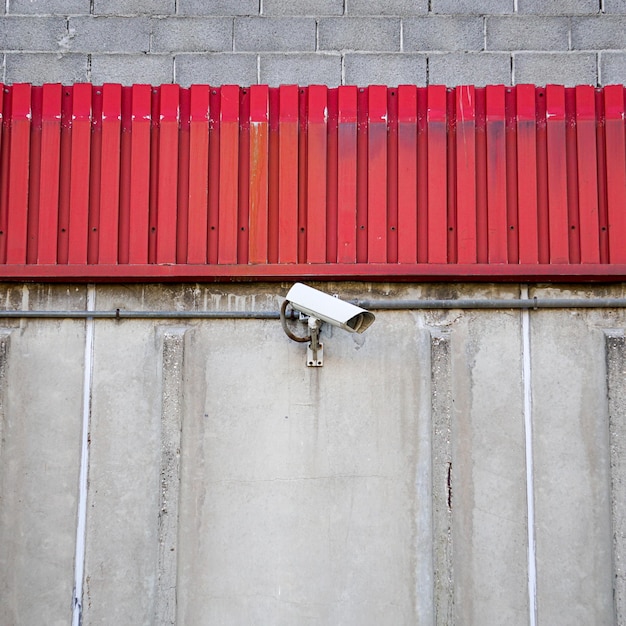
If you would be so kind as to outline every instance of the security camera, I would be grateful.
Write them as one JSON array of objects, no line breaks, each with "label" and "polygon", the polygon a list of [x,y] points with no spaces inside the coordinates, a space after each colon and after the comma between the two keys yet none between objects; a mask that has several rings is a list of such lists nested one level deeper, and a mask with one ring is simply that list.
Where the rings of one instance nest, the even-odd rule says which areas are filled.
[{"label": "security camera", "polygon": [[[292,340],[300,342],[310,341],[307,352],[307,365],[311,367],[319,367],[323,365],[323,346],[319,341],[319,333],[321,325],[324,322],[351,332],[363,333],[374,321],[375,317],[372,313],[352,304],[301,283],[296,283],[291,287],[281,308],[280,318],[282,326],[285,332]],[[308,321],[309,335],[304,337],[297,336],[288,328],[286,318],[286,309],[288,305],[302,314],[309,316]]]},{"label": "security camera", "polygon": [[286,295],[286,299],[293,308],[305,314],[350,332],[362,333],[374,322],[375,317],[372,313],[352,304],[301,283],[295,283]]}]

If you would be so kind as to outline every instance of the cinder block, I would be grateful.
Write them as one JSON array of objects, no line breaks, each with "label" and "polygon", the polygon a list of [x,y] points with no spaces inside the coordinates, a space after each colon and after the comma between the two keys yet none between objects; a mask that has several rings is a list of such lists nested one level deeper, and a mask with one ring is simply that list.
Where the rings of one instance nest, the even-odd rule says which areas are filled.
[{"label": "cinder block", "polygon": [[58,83],[71,84],[77,82],[85,82],[88,78],[87,72],[88,66],[88,58],[87,54],[81,54],[25,53],[14,54],[10,53],[6,55],[6,83],[29,82],[36,85],[40,85],[44,83]]},{"label": "cinder block", "polygon": [[616,49],[618,50],[626,48],[626,17],[620,16],[604,16],[585,18],[580,18],[576,20],[572,20],[571,33],[572,49],[579,50]]},{"label": "cinder block", "polygon": [[315,51],[316,27],[315,19],[309,18],[281,18],[251,17],[249,18],[235,18],[234,31],[234,50],[239,51]]},{"label": "cinder block", "polygon": [[464,50],[481,51],[484,46],[484,38],[483,19],[479,17],[428,16],[421,18],[408,18],[403,21],[403,50],[408,51],[449,51]]},{"label": "cinder block", "polygon": [[393,52],[400,51],[400,40],[401,20],[397,18],[346,18],[321,18],[318,23],[319,50],[339,50],[380,51]]},{"label": "cinder block", "polygon": [[259,15],[259,0],[178,0],[178,15],[199,15],[212,16],[216,15],[229,16],[254,16]]},{"label": "cinder block", "polygon": [[0,49],[7,51],[11,50],[20,51],[51,51],[62,52],[66,48],[67,40],[67,23],[65,18],[57,17],[38,17],[40,18],[6,16],[0,19]]},{"label": "cinder block", "polygon": [[562,84],[568,86],[572,86],[580,84],[586,84],[597,85],[596,53],[539,53],[521,52],[513,54],[514,79],[516,84],[531,83],[539,85],[552,84]]},{"label": "cinder block", "polygon": [[348,0],[345,13],[349,15],[372,16],[384,15],[389,16],[406,16],[424,14],[428,13],[428,0]]},{"label": "cinder block", "polygon": [[175,13],[175,0],[94,0],[94,14],[99,15],[136,15],[140,14],[159,15],[167,15]]},{"label": "cinder block", "polygon": [[602,85],[617,84],[624,84],[626,75],[626,52],[602,52],[600,55],[600,74],[598,82]]},{"label": "cinder block", "polygon": [[295,1],[275,0],[263,0],[262,7],[262,11],[263,15],[272,16],[315,16],[342,15],[344,10],[344,4],[343,0],[299,0]]},{"label": "cinder block", "polygon": [[268,54],[260,56],[260,83],[275,86],[282,84],[299,84],[303,85],[316,84],[325,84],[332,87],[341,85],[341,58],[340,54],[314,53],[306,53],[304,54]]},{"label": "cinder block", "polygon": [[538,16],[513,16],[509,17],[486,17],[486,50],[568,50],[569,44],[569,19],[564,17]]},{"label": "cinder block", "polygon": [[97,54],[92,56],[91,65],[91,82],[95,84],[102,84],[106,82],[112,82],[130,85],[137,83],[159,85],[173,82],[173,58],[169,55],[149,55],[141,54],[133,55],[115,54],[107,55]]},{"label": "cinder block", "polygon": [[370,54],[349,53],[344,56],[344,83],[350,85],[357,85],[361,86],[375,84],[396,85],[405,84],[426,85],[427,77],[427,56],[420,54],[400,54],[396,53]]},{"label": "cinder block", "polygon": [[154,19],[152,23],[152,51],[161,52],[176,51],[174,52],[232,51],[233,20],[229,18],[177,17]]},{"label": "cinder block", "polygon": [[505,53],[489,52],[473,53],[455,53],[431,54],[428,58],[428,84],[444,84],[449,86],[470,85],[483,86],[489,84],[511,84],[511,69],[510,55]]},{"label": "cinder block", "polygon": [[437,14],[466,14],[479,15],[506,14],[514,12],[514,0],[431,0],[431,12]]},{"label": "cinder block", "polygon": [[90,0],[9,0],[8,13],[11,14],[46,15],[62,15],[83,14],[88,15],[90,12]]},{"label": "cinder block", "polygon": [[93,53],[104,52],[120,52],[124,53],[141,52],[148,52],[150,47],[151,29],[151,20],[146,17],[76,17],[69,20],[70,41],[69,46],[72,51]]},{"label": "cinder block", "polygon": [[610,14],[622,14],[626,13],[626,0],[604,0],[604,12]]},{"label": "cinder block", "polygon": [[196,83],[213,85],[218,86],[224,84],[236,84],[244,86],[257,83],[257,54],[229,53],[214,53],[203,55],[181,54],[175,56],[175,82],[184,86]]},{"label": "cinder block", "polygon": [[527,13],[547,15],[576,15],[595,14],[599,13],[599,4],[598,0],[518,0],[518,13]]}]

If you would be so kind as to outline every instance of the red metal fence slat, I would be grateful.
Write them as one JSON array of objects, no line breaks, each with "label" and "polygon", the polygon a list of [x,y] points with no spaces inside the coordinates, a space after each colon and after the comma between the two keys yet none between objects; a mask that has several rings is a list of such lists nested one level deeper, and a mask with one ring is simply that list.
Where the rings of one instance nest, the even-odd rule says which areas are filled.
[{"label": "red metal fence slat", "polygon": [[279,87],[279,131],[279,153],[278,208],[278,263],[297,263],[298,223],[298,114],[299,107],[298,98],[298,86],[293,85]]},{"label": "red metal fence slat", "polygon": [[516,90],[517,120],[517,165],[518,224],[519,240],[519,262],[523,264],[531,264],[538,263],[538,234],[537,227],[538,223],[537,200],[537,157],[535,87],[531,85],[517,85]]},{"label": "red metal fence slat", "polygon": [[37,262],[52,264],[57,263],[57,249],[59,197],[61,112],[62,102],[62,88],[60,84],[51,84],[43,87],[42,129],[41,134],[41,163],[39,193],[38,248]]},{"label": "red metal fence slat", "polygon": [[161,89],[158,184],[156,247],[156,263],[176,263],[177,203],[179,108],[179,87],[175,85],[163,85]]},{"label": "red metal fence slat", "polygon": [[239,134],[239,87],[232,85],[222,86],[220,92],[220,106],[219,181],[218,260],[219,264],[228,264],[237,263],[238,173]]},{"label": "red metal fence slat", "polygon": [[356,244],[357,226],[356,222],[357,186],[357,88],[353,86],[346,86],[338,88],[338,243],[337,262],[342,263],[356,263]]},{"label": "red metal fence slat", "polygon": [[19,85],[5,86],[0,111],[0,257],[4,276],[17,277],[180,277],[289,276],[289,265],[297,276],[373,277],[378,276],[570,277],[619,276],[619,267],[626,266],[626,143],[624,87],[501,86],[473,87],[338,87],[209,87],[90,85]]},{"label": "red metal fence slat", "polygon": [[327,160],[327,130],[328,114],[327,87],[319,85],[311,85],[308,91],[307,157],[307,218],[306,222],[307,242],[307,263],[326,263],[326,208],[327,174],[326,168]]},{"label": "red metal fence slat", "polygon": [[457,190],[456,194],[457,226],[457,259],[459,263],[476,263],[477,258],[476,223],[476,167],[475,112],[476,101],[475,90],[473,86],[456,87],[456,178]]},{"label": "red metal fence slat", "polygon": [[446,126],[446,88],[442,86],[428,86],[427,91],[428,109],[427,114],[428,152],[427,156],[428,196],[428,263],[447,263],[447,171],[446,148],[447,143]]},{"label": "red metal fence slat", "polygon": [[596,113],[594,88],[590,86],[580,86],[575,88],[576,102],[576,126],[579,209],[580,235],[580,254],[582,263],[599,263],[600,259],[599,248],[599,213],[598,198],[596,140]]},{"label": "red metal fence slat", "polygon": [[122,89],[120,84],[105,84],[102,89],[102,130],[99,219],[99,237],[98,262],[102,264],[114,264],[118,262],[119,210],[120,156],[121,132],[121,99]]},{"label": "red metal fence slat", "polygon": [[381,263],[387,261],[387,121],[387,87],[378,85],[369,87],[368,131],[368,216],[367,220],[368,240],[368,263]]},{"label": "red metal fence slat", "polygon": [[151,107],[152,91],[150,85],[135,85],[132,89],[130,176],[129,252],[128,262],[132,264],[148,263],[149,220],[150,200],[150,145]]},{"label": "red metal fence slat", "polygon": [[417,89],[413,86],[399,86],[398,91],[398,215],[398,263],[415,263],[417,259]]},{"label": "red metal fence slat", "polygon": [[8,197],[8,210],[6,232],[6,262],[16,264],[26,264],[28,215],[28,198],[30,163],[31,99],[31,86],[26,84],[15,84],[12,89],[12,108],[10,122],[10,145],[9,168]]},{"label": "red metal fence slat", "polygon": [[620,85],[611,85],[604,88],[605,104],[606,154],[606,171],[608,215],[609,257],[611,263],[623,263],[626,259],[626,150],[624,122],[624,87]]},{"label": "red metal fence slat", "polygon": [[269,186],[269,91],[267,86],[261,85],[250,86],[250,113],[249,196],[249,262],[256,264],[268,263]]},{"label": "red metal fence slat", "polygon": [[208,210],[209,133],[209,102],[210,94],[208,85],[195,85],[191,87],[190,100],[189,182],[188,210],[187,263],[202,264],[207,262]]},{"label": "red metal fence slat", "polygon": [[565,93],[563,87],[549,84],[546,88],[547,165],[548,177],[548,202],[550,257],[550,263],[569,263],[569,245],[567,191],[565,108]]},{"label": "red metal fence slat", "polygon": [[504,85],[487,86],[485,90],[486,108],[487,189],[488,259],[490,263],[506,263],[508,259],[507,240],[506,181],[505,97]]}]

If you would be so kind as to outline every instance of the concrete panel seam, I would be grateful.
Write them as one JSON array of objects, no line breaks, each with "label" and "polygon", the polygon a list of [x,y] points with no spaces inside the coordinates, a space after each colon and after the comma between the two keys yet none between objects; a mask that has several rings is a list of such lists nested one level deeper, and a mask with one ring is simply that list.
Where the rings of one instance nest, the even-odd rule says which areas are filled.
[{"label": "concrete panel seam", "polygon": [[608,402],[610,463],[612,543],[613,553],[613,595],[615,623],[623,623],[626,612],[626,505],[623,498],[623,494],[626,487],[626,428],[625,424],[626,402],[626,341],[623,329],[606,329],[605,334],[605,349],[607,392]]},{"label": "concrete panel seam", "polygon": [[[522,330],[522,367],[523,403],[526,473],[527,527],[528,596],[529,602],[529,626],[535,626],[537,622],[537,594],[536,549],[534,491],[534,466],[532,419],[532,366],[531,349],[530,310],[526,309],[521,312]],[[520,299],[529,299],[528,286],[524,285],[520,289]]]},{"label": "concrete panel seam", "polygon": [[6,419],[7,378],[8,359],[10,348],[10,341],[11,329],[0,329],[0,468],[2,467],[3,445]]},{"label": "concrete panel seam", "polygon": [[161,447],[158,524],[158,554],[155,611],[155,624],[176,624],[178,537],[179,500],[180,492],[180,469],[183,398],[184,341],[187,328],[166,327],[158,330],[162,335],[162,393],[161,416]]},{"label": "concrete panel seam", "polygon": [[[72,626],[79,626],[82,622],[82,605],[86,544],[86,531],[88,496],[89,446],[93,376],[94,348],[94,340],[95,326],[93,318],[86,318],[85,323],[85,344],[84,357],[81,444],[77,516],[77,523],[74,568],[74,595],[72,605]],[[96,285],[90,284],[87,288],[87,311],[95,311],[96,293]]]},{"label": "concrete panel seam", "polygon": [[455,608],[454,593],[452,514],[453,500],[453,472],[451,406],[452,401],[450,332],[431,330],[431,395],[432,417],[432,494],[433,528],[434,602],[435,624],[443,626],[454,623]]}]

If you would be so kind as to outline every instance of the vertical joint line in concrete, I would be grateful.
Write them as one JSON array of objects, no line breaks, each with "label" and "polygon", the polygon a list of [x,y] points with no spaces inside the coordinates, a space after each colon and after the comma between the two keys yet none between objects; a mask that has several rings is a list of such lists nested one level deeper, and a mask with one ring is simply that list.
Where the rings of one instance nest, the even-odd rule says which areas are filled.
[{"label": "vertical joint line in concrete", "polygon": [[4,53],[3,56],[3,66],[2,70],[3,80],[2,79],[3,84],[6,84],[6,80],[7,76],[6,75],[7,71],[6,64],[6,53]]},{"label": "vertical joint line in concrete", "polygon": [[91,82],[92,70],[92,55],[88,53],[87,58],[87,82]]},{"label": "vertical joint line in concrete", "polygon": [[426,58],[426,71],[425,84],[428,86],[430,83],[429,70],[429,66],[430,56],[429,54]]},{"label": "vertical joint line in concrete", "polygon": [[319,53],[319,20],[315,19],[315,51]]},{"label": "vertical joint line in concrete", "polygon": [[257,65],[257,84],[261,84],[261,55],[257,53],[257,59],[256,57]]},{"label": "vertical joint line in concrete", "polygon": [[487,51],[487,17],[483,15],[483,51]]},{"label": "vertical joint line in concrete", "polygon": [[515,72],[515,55],[511,52],[510,61],[511,82],[512,86],[516,84],[515,79],[516,81]]},{"label": "vertical joint line in concrete", "polygon": [[[79,626],[82,622],[82,605],[84,570],[86,546],[86,526],[88,498],[89,439],[93,374],[94,340],[94,317],[87,317],[85,321],[85,341],[83,383],[81,444],[77,514],[77,523],[74,568],[74,586],[72,604],[72,626]],[[94,284],[88,284],[87,289],[87,311],[95,311],[96,288]]]},{"label": "vertical joint line in concrete", "polygon": [[400,52],[404,52],[403,48],[404,44],[403,39],[403,19],[400,19]]},{"label": "vertical joint line in concrete", "polygon": [[345,55],[343,52],[340,56],[341,68],[341,85],[345,85],[346,84],[345,79]]},{"label": "vertical joint line in concrete", "polygon": [[572,51],[572,21],[570,17],[568,20],[568,51]]},{"label": "vertical joint line in concrete", "polygon": [[518,13],[518,0],[514,0],[514,6],[513,4],[514,12],[514,13]]},{"label": "vertical joint line in concrete", "polygon": [[163,333],[162,356],[161,450],[159,485],[158,537],[158,553],[155,612],[155,624],[175,624],[177,619],[176,611],[177,603],[178,520],[179,516],[181,439],[183,404],[183,380],[185,328],[167,328]]},{"label": "vertical joint line in concrete", "polygon": [[258,9],[259,15],[263,15],[263,0],[259,0],[259,7]]},{"label": "vertical joint line in concrete", "polygon": [[0,332],[0,469],[2,466],[2,443],[4,435],[4,431],[6,420],[6,405],[7,383],[7,365],[10,347],[10,335],[11,331],[3,328]]},{"label": "vertical joint line in concrete", "polygon": [[452,512],[454,504],[453,485],[452,433],[451,412],[452,400],[451,377],[451,357],[449,333],[433,331],[431,333],[431,374],[432,448],[431,457],[432,471],[433,543],[433,594],[435,625],[442,626],[454,623],[454,593]]},{"label": "vertical joint line in concrete", "polygon": [[605,330],[605,349],[608,407],[608,419],[610,462],[610,493],[612,530],[613,591],[615,623],[620,623],[626,613],[626,573],[625,569],[626,551],[626,506],[623,499],[623,494],[626,483],[626,428],[624,423],[626,402],[626,342],[623,330]]},{"label": "vertical joint line in concrete", "polygon": [[[537,597],[536,547],[535,528],[534,489],[533,447],[532,424],[532,384],[530,328],[530,312],[527,308],[521,311],[522,321],[522,366],[524,430],[525,438],[526,486],[527,508],[527,538],[528,544],[527,553],[529,613],[529,626],[537,626]],[[520,289],[520,299],[528,300],[528,287],[524,284]]]},{"label": "vertical joint line in concrete", "polygon": [[597,80],[596,86],[602,86],[601,65],[601,53],[597,51],[596,56]]},{"label": "vertical joint line in concrete", "polygon": [[[95,10],[95,0],[90,0],[90,5],[89,12],[92,16],[94,14]],[[6,1],[9,2],[9,0]]]}]

